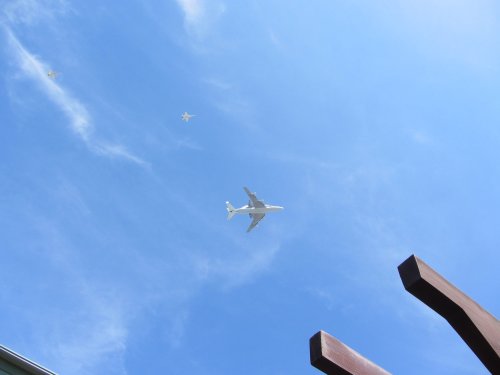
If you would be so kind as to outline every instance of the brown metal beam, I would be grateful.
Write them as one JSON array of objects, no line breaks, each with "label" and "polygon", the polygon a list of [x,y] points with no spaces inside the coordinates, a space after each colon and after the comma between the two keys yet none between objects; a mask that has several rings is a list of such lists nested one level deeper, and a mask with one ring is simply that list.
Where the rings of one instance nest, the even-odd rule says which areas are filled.
[{"label": "brown metal beam", "polygon": [[312,365],[326,374],[331,375],[389,375],[389,373],[362,356],[358,353],[324,331],[320,331],[310,338],[310,359]]},{"label": "brown metal beam", "polygon": [[416,256],[412,255],[399,266],[398,270],[405,289],[439,314],[444,317],[492,374],[500,374],[500,324],[498,320],[465,294],[450,283]]}]

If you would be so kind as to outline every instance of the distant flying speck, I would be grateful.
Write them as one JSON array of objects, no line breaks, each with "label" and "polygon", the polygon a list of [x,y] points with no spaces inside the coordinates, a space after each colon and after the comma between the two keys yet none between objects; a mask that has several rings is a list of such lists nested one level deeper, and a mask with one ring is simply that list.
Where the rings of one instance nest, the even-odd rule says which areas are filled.
[{"label": "distant flying speck", "polygon": [[192,115],[187,112],[184,112],[182,115],[182,121],[188,122],[192,117],[193,117],[197,115]]},{"label": "distant flying speck", "polygon": [[58,75],[59,73],[55,71],[51,70],[49,72],[48,70],[47,76],[50,78],[55,79]]}]

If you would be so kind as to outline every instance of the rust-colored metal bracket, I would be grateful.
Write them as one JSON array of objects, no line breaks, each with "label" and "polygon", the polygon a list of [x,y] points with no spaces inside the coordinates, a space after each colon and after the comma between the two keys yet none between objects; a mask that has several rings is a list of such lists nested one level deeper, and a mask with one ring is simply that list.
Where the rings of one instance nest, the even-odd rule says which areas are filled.
[{"label": "rust-colored metal bracket", "polygon": [[492,374],[500,374],[500,324],[498,320],[465,294],[449,282],[420,259],[413,254],[399,266],[398,270],[405,289],[439,314],[446,319],[449,323]]},{"label": "rust-colored metal bracket", "polygon": [[[449,282],[420,259],[412,255],[399,266],[398,270],[405,289],[439,314],[444,317],[492,374],[500,374],[500,322],[473,300]],[[385,375],[389,373],[325,332],[320,331],[310,338],[310,356],[312,365],[328,375]]]},{"label": "rust-colored metal bracket", "polygon": [[310,359],[312,365],[326,374],[331,375],[389,375],[389,373],[344,344],[324,331],[320,331],[310,338]]}]

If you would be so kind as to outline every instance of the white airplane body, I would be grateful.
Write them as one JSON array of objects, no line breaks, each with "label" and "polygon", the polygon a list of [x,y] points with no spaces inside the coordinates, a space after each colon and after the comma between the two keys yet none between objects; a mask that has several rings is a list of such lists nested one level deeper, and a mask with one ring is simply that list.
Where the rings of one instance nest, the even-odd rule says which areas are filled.
[{"label": "white airplane body", "polygon": [[234,215],[239,214],[248,214],[253,219],[247,230],[249,233],[264,217],[266,213],[280,211],[284,209],[284,207],[266,204],[261,200],[257,198],[255,193],[250,192],[248,188],[244,187],[245,192],[246,192],[250,199],[248,205],[243,206],[240,208],[234,208],[230,202],[226,202],[226,208],[228,212],[228,220],[230,220]]},{"label": "white airplane body", "polygon": [[47,75],[48,77],[53,79],[57,78],[57,77],[59,73],[55,71],[51,70],[49,71],[48,71]]},{"label": "white airplane body", "polygon": [[181,117],[182,121],[188,122],[192,117],[196,116],[197,115],[192,115],[187,112],[184,112]]}]

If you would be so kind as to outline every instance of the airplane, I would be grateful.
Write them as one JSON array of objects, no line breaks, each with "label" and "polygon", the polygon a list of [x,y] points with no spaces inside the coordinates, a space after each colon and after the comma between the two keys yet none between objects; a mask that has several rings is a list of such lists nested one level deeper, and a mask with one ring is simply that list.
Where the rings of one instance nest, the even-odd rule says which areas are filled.
[{"label": "airplane", "polygon": [[47,72],[47,76],[50,78],[55,79],[59,73],[55,71],[51,70]]},{"label": "airplane", "polygon": [[284,207],[265,204],[263,201],[257,198],[255,193],[250,192],[250,190],[246,187],[243,188],[249,197],[248,205],[235,209],[230,202],[226,201],[226,207],[228,214],[227,219],[229,220],[236,214],[248,214],[252,219],[252,221],[247,229],[247,233],[251,231],[264,217],[266,213],[280,211],[284,209]]},{"label": "airplane", "polygon": [[182,121],[188,122],[192,117],[197,116],[195,115],[191,115],[187,112],[184,112],[181,117],[182,117]]}]

